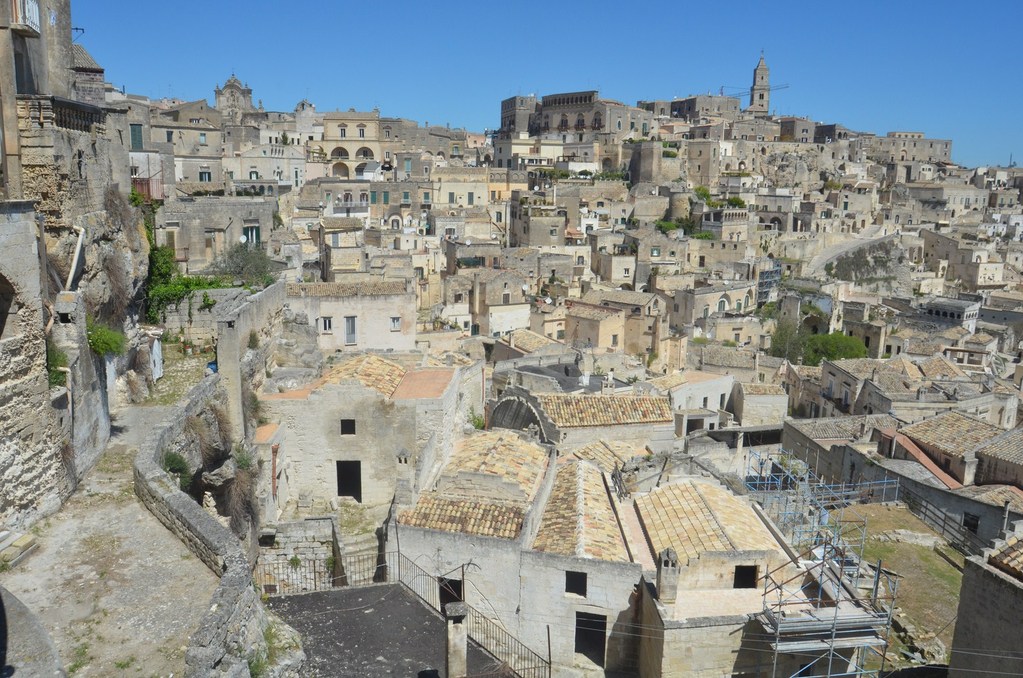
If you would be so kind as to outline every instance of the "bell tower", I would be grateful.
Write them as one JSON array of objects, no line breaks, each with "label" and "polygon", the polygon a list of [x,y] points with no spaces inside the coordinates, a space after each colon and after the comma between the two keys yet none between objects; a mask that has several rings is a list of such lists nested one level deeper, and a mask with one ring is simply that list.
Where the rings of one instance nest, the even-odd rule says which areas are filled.
[{"label": "bell tower", "polygon": [[762,52],[759,61],[754,70],[753,77],[753,83],[750,90],[750,102],[748,111],[759,117],[769,115],[770,94],[769,71]]}]

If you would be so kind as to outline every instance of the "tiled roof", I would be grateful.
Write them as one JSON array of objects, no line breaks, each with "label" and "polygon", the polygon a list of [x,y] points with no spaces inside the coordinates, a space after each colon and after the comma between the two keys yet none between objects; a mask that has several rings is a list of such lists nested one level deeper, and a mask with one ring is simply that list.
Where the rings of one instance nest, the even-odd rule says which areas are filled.
[{"label": "tiled roof", "polygon": [[635,456],[643,453],[644,449],[637,449],[634,445],[620,441],[612,440],[599,440],[562,454],[558,462],[567,463],[573,460],[584,460],[596,464],[603,472],[608,473],[612,472],[616,466],[621,466]]},{"label": "tiled roof", "polygon": [[744,383],[740,385],[745,396],[756,396],[779,395],[783,396],[787,395],[784,389],[781,385],[762,383]]},{"label": "tiled roof", "polygon": [[76,69],[94,71],[103,71],[102,67],[98,64],[82,45],[77,43],[71,43],[72,56],[72,67]]},{"label": "tiled roof", "polygon": [[989,557],[989,564],[1017,579],[1023,581],[1023,537],[1014,534],[1007,539],[1005,545]]},{"label": "tiled roof", "polygon": [[1003,431],[983,421],[956,411],[948,411],[903,428],[899,432],[920,444],[936,448],[951,456],[961,457]]},{"label": "tiled roof", "polygon": [[509,335],[509,339],[506,341],[509,345],[514,344],[515,349],[519,349],[527,353],[531,353],[545,346],[562,343],[553,339],[527,329],[515,329]]},{"label": "tiled roof", "polygon": [[406,370],[399,364],[372,354],[368,354],[353,357],[333,367],[325,379],[325,383],[339,383],[343,381],[356,380],[360,382],[365,386],[376,390],[388,397],[392,395],[406,374]]},{"label": "tiled roof", "polygon": [[885,429],[893,429],[900,425],[899,421],[887,414],[875,414],[873,415],[847,416],[828,418],[788,420],[786,423],[813,440],[853,440],[859,438],[861,424],[865,424],[867,432],[874,428]]},{"label": "tiled roof", "polygon": [[1023,429],[1017,428],[997,435],[989,441],[980,445],[975,451],[978,456],[982,455],[995,458],[1009,463],[1023,466]]},{"label": "tiled roof", "polygon": [[398,517],[398,522],[409,526],[475,535],[514,539],[521,529],[524,515],[524,509],[518,506],[442,497],[432,493],[423,493],[413,509],[401,512]]},{"label": "tiled roof", "polygon": [[657,296],[655,294],[622,290],[591,290],[584,295],[582,300],[587,303],[599,304],[606,301],[611,303],[636,306],[644,306]]},{"label": "tiled roof", "polygon": [[362,219],[355,217],[324,216],[321,220],[324,230],[333,230],[354,231],[363,230],[365,225]]},{"label": "tiled roof", "polygon": [[566,309],[566,317],[576,317],[591,320],[601,321],[605,319],[623,314],[625,312],[619,308],[594,306],[586,304],[573,304]]},{"label": "tiled roof", "polygon": [[426,366],[433,367],[440,367],[447,366],[450,357],[451,366],[472,366],[476,361],[469,357],[463,354],[448,351],[437,355],[431,354],[426,358]]},{"label": "tiled roof", "polygon": [[950,378],[957,379],[966,377],[965,373],[954,363],[941,355],[921,360],[917,365],[925,378],[930,379],[946,379]]},{"label": "tiled roof", "polygon": [[653,386],[658,390],[663,393],[671,389],[684,384],[688,382],[685,372],[681,371],[677,371],[669,374],[646,380],[649,384]]},{"label": "tiled roof", "polygon": [[475,433],[462,439],[456,446],[443,472],[445,476],[453,476],[460,472],[488,474],[500,477],[519,486],[527,500],[532,500],[539,487],[548,463],[548,453],[537,444],[524,440],[512,431],[494,430]]},{"label": "tiled roof", "polygon": [[441,397],[449,385],[454,374],[454,370],[449,368],[420,368],[413,371],[407,371],[397,387],[390,396],[395,399],[431,399]]},{"label": "tiled roof", "polygon": [[572,461],[560,467],[545,508],[537,535],[533,543],[534,550],[569,556],[575,556],[613,561],[628,561],[629,559],[601,471],[588,462]]},{"label": "tiled roof", "polygon": [[956,494],[965,495],[993,506],[1001,508],[1008,502],[1010,506],[1010,510],[1018,514],[1023,512],[1023,490],[1011,485],[973,485],[963,487],[956,490]]},{"label": "tiled roof", "polygon": [[375,281],[351,282],[347,283],[333,282],[309,283],[287,283],[286,288],[287,295],[293,297],[343,297],[366,296],[389,296],[406,294],[407,288],[404,280],[381,280]]},{"label": "tiled roof", "polygon": [[636,506],[647,534],[652,552],[655,556],[668,547],[674,548],[681,558],[694,558],[705,552],[759,550],[778,550],[779,546],[749,504],[722,487],[702,481],[684,481],[660,487],[636,499]]},{"label": "tiled roof", "polygon": [[563,428],[673,422],[673,416],[668,399],[660,396],[616,396],[557,394],[540,394],[536,396],[541,407],[557,427]]}]

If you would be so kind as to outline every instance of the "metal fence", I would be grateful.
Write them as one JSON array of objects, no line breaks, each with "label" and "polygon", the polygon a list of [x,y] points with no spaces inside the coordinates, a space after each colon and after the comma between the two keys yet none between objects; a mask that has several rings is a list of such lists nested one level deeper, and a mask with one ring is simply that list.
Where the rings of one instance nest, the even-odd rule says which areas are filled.
[{"label": "metal fence", "polygon": [[990,545],[968,529],[956,518],[928,501],[918,494],[903,486],[901,493],[901,498],[913,514],[940,534],[958,551],[966,556],[978,555]]},{"label": "metal fence", "polygon": [[[506,630],[470,605],[466,604],[467,612],[467,633],[470,638],[501,662],[502,666],[494,675],[516,675],[522,678],[551,678],[550,661],[535,653]],[[409,558],[400,553],[390,553],[387,558],[392,564],[391,572],[396,575],[396,580],[405,586],[436,611],[443,613],[440,603],[440,586],[437,578],[429,574]]]}]

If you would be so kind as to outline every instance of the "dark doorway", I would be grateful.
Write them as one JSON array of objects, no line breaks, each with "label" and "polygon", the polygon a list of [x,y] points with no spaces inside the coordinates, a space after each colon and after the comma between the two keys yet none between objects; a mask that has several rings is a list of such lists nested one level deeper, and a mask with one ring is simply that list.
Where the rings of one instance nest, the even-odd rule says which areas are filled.
[{"label": "dark doorway", "polygon": [[362,503],[361,476],[361,461],[336,461],[337,477],[337,492],[338,496],[345,496],[354,498],[357,502]]},{"label": "dark doorway", "polygon": [[438,577],[439,593],[439,601],[442,611],[446,604],[453,602],[460,602],[464,601],[463,592],[463,582],[459,579],[450,579],[443,577]]},{"label": "dark doorway", "polygon": [[585,656],[599,666],[604,667],[607,620],[606,616],[581,612],[576,612],[575,645],[575,652]]},{"label": "dark doorway", "polygon": [[752,566],[736,566],[734,572],[733,588],[738,589],[757,588],[758,572],[758,567],[754,565]]}]

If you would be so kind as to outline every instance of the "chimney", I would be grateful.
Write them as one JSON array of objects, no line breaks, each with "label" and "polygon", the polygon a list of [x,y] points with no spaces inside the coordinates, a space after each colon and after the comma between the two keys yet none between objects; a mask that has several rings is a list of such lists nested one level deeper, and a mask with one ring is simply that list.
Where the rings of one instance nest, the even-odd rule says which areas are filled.
[{"label": "chimney", "polygon": [[673,605],[676,601],[678,586],[679,570],[678,557],[676,551],[670,547],[659,552],[656,573],[656,587],[659,600],[666,605]]},{"label": "chimney", "polygon": [[467,605],[463,602],[452,602],[444,605],[444,611],[447,622],[446,671],[447,678],[465,678],[467,674],[467,626],[465,621],[468,611]]}]

